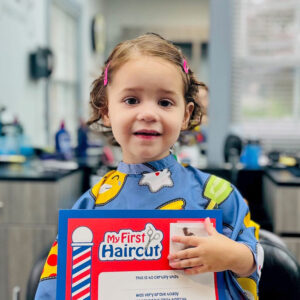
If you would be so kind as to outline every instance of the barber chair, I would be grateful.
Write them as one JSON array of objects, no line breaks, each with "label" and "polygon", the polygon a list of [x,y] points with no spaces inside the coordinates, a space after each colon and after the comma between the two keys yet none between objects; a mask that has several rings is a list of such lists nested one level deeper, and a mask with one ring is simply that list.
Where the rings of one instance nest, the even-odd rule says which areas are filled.
[{"label": "barber chair", "polygon": [[264,250],[264,262],[259,288],[259,300],[295,300],[300,299],[300,267],[295,257],[291,254],[282,240],[276,235],[268,231],[261,229],[260,232],[260,242]]},{"label": "barber chair", "polygon": [[43,269],[45,263],[51,246],[50,244],[41,254],[40,258],[36,261],[32,268],[27,284],[26,296],[26,300],[34,300],[35,295],[37,288]]}]

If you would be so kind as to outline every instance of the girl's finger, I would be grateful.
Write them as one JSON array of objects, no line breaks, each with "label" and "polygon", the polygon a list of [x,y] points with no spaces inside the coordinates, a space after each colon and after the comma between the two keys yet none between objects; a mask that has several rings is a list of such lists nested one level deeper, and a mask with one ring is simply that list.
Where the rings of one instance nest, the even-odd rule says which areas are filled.
[{"label": "girl's finger", "polygon": [[210,220],[209,216],[208,218],[205,219],[204,224],[205,228],[207,232],[210,236],[216,233],[217,233],[217,232]]},{"label": "girl's finger", "polygon": [[181,243],[182,243],[188,246],[192,246],[195,247],[199,245],[201,241],[201,237],[191,236],[174,236],[171,238],[172,242]]},{"label": "girl's finger", "polygon": [[200,265],[190,268],[188,268],[184,269],[184,273],[187,275],[192,275],[204,273],[209,272],[209,271],[205,265]]},{"label": "girl's finger", "polygon": [[171,260],[179,260],[199,257],[199,250],[198,250],[194,247],[192,248],[181,250],[175,253],[171,254],[169,254],[168,259]]},{"label": "girl's finger", "polygon": [[192,268],[201,265],[201,262],[199,258],[189,258],[191,259],[187,259],[175,261],[170,261],[169,263],[170,267],[174,268],[175,269],[179,269]]}]

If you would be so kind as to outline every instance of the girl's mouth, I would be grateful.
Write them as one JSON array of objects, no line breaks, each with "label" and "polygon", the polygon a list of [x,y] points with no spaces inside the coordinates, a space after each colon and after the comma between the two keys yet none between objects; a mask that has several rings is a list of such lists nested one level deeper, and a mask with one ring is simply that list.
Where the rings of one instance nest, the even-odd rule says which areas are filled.
[{"label": "girl's mouth", "polygon": [[150,139],[156,137],[161,136],[161,134],[159,132],[151,130],[139,130],[141,131],[134,132],[134,135],[141,138]]}]

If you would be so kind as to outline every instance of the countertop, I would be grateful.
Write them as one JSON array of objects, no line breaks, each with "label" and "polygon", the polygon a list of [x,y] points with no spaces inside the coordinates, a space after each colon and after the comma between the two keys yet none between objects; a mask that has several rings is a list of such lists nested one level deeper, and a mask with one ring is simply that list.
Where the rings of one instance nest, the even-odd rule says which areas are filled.
[{"label": "countertop", "polygon": [[4,181],[5,180],[11,181],[16,180],[25,181],[57,181],[66,176],[73,173],[80,169],[80,168],[77,162],[73,162],[49,161],[32,160],[21,164],[10,163],[8,164],[0,164],[0,180]]},{"label": "countertop", "polygon": [[300,186],[300,178],[299,176],[295,176],[288,168],[286,169],[267,169],[265,170],[265,174],[276,184],[282,186]]},{"label": "countertop", "polygon": [[[56,181],[68,175],[81,169],[88,168],[92,169],[95,167],[99,166],[99,157],[91,157],[93,158],[78,159],[71,161],[47,160],[43,160],[37,159],[29,160],[24,163],[16,164],[18,163],[0,163],[0,180],[20,180],[43,181]],[[240,177],[250,177],[259,174],[264,174],[276,184],[283,186],[300,186],[300,176],[296,176],[288,169],[277,169],[265,167],[266,168],[255,170],[250,170],[244,169],[236,170]],[[232,178],[232,171],[225,167],[225,168],[206,167],[202,170],[205,172],[211,173],[224,178],[232,182],[234,178]]]}]

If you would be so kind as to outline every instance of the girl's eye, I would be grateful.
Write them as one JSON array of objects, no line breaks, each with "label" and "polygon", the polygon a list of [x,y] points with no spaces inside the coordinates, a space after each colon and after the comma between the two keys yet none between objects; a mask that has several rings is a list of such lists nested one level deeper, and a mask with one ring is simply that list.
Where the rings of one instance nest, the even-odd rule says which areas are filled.
[{"label": "girl's eye", "polygon": [[135,98],[131,97],[124,100],[124,101],[126,104],[133,105],[138,103],[138,100]]},{"label": "girl's eye", "polygon": [[164,107],[168,107],[173,105],[173,104],[170,100],[164,99],[163,99],[159,101],[159,105]]}]

